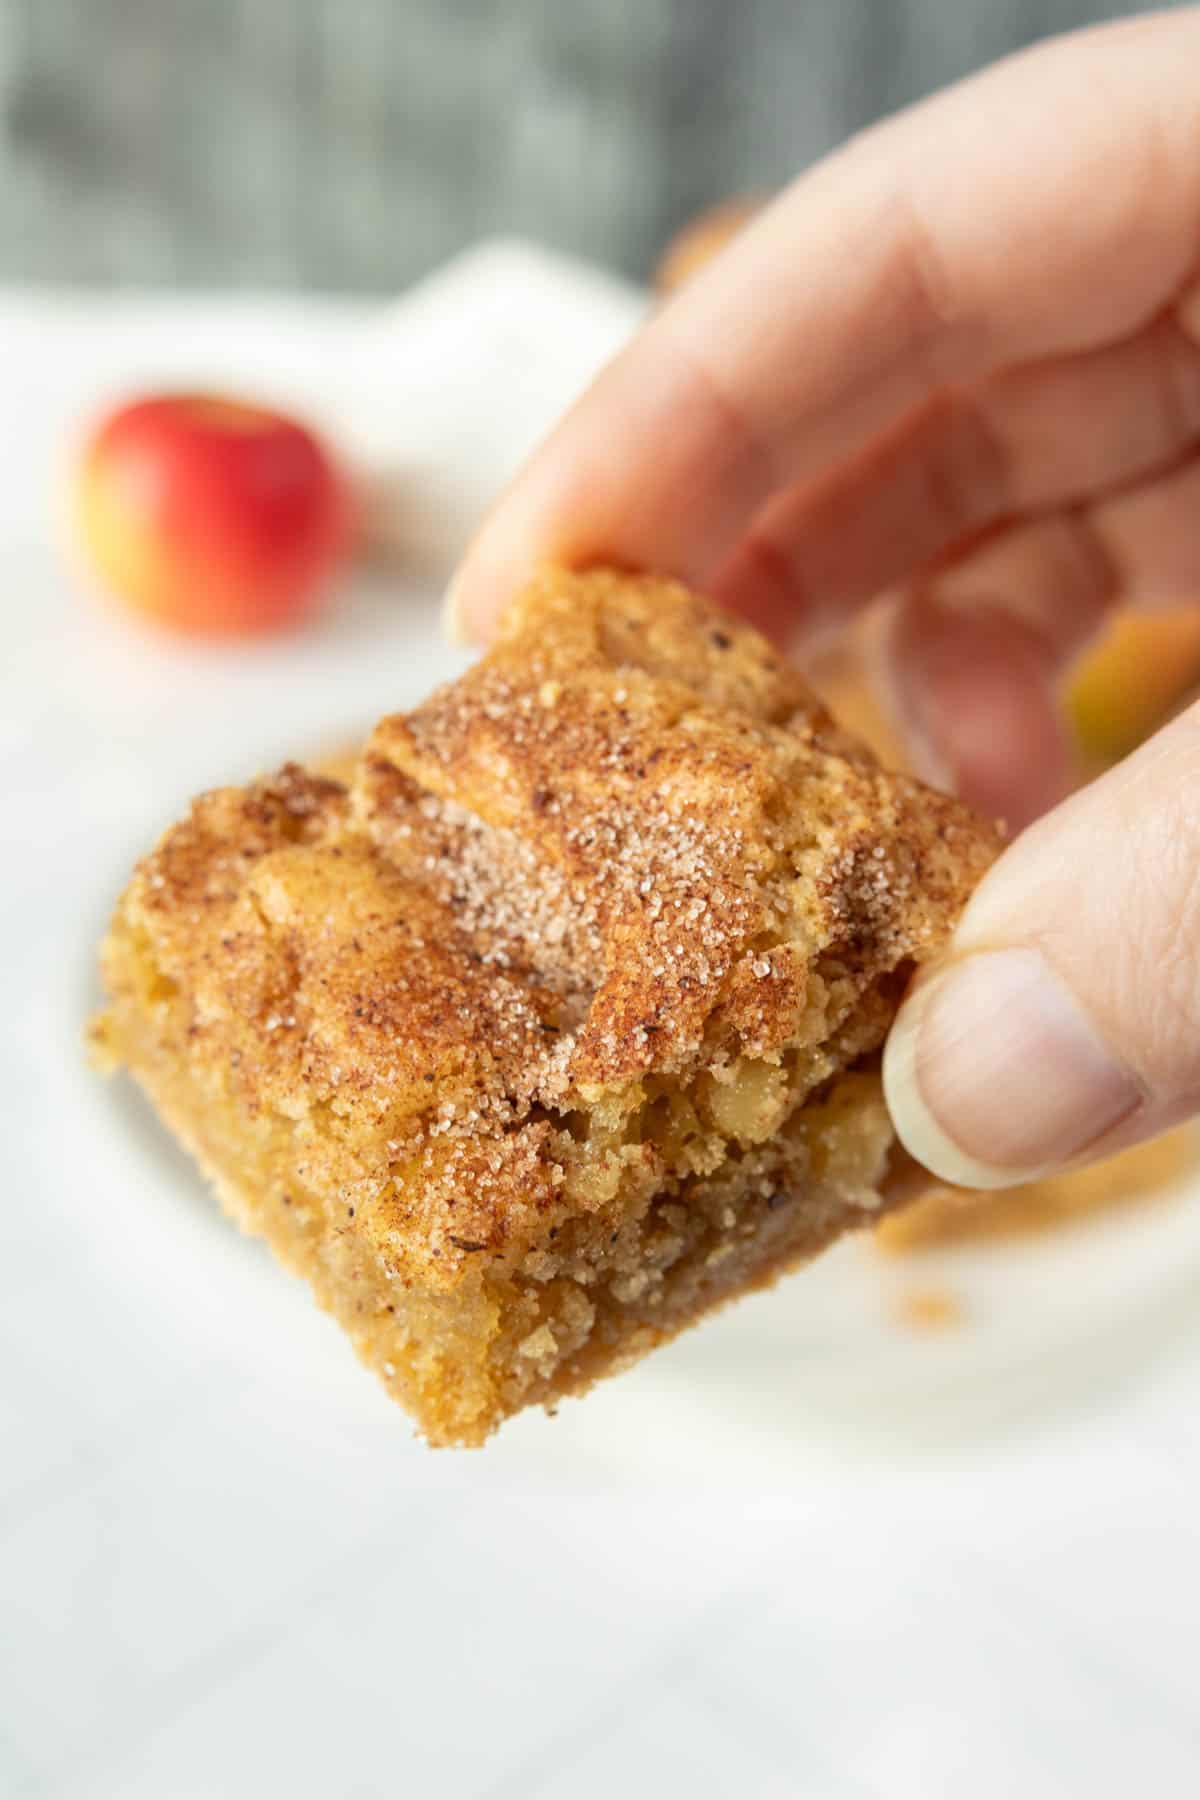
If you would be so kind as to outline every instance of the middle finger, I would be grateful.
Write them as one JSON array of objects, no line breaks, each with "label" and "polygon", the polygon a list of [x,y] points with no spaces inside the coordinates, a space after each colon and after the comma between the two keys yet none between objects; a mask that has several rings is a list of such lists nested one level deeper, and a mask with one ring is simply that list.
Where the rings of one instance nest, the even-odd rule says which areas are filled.
[{"label": "middle finger", "polygon": [[798,488],[772,499],[715,578],[715,596],[780,638],[817,634],[899,581],[913,578],[977,533],[1003,519],[1089,501],[1131,484],[1184,456],[1200,442],[1200,343],[1170,314],[1128,340],[1090,353],[1025,365],[967,392],[945,395],[817,487]]}]

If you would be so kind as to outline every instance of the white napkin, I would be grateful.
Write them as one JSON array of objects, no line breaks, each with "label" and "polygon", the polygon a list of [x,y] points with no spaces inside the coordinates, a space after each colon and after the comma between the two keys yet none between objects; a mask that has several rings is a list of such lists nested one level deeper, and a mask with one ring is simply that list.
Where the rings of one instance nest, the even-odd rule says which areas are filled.
[{"label": "white napkin", "polygon": [[517,241],[498,241],[468,252],[385,310],[363,331],[357,351],[324,399],[327,427],[347,453],[366,489],[368,541],[397,565],[441,572],[453,562],[484,510],[537,441],[635,327],[647,306],[644,292],[593,268]]}]

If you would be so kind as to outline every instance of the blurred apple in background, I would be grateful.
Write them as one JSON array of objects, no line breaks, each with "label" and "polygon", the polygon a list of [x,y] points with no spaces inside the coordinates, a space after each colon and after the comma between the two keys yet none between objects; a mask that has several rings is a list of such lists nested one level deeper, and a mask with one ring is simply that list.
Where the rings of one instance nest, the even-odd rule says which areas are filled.
[{"label": "blurred apple in background", "polygon": [[[1089,778],[1110,767],[1146,739],[1200,691],[1200,604],[1156,613],[1119,612],[1098,639],[1084,653],[1065,682],[1061,697],[1067,723],[1080,758],[1080,778]],[[898,766],[906,761],[905,745],[869,674],[874,658],[869,639],[873,622],[869,617],[848,635],[828,647],[808,667],[810,678],[839,721],[867,741],[887,764]]]},{"label": "blurred apple in background", "polygon": [[760,196],[742,196],[719,203],[690,220],[670,242],[654,270],[653,285],[657,293],[665,297],[676,292],[711,262],[714,258],[762,208],[764,201]]},{"label": "blurred apple in background", "polygon": [[1089,771],[1110,765],[1132,750],[1178,709],[1200,682],[1200,603],[1190,607],[1153,613],[1121,613],[1084,657],[1067,685],[1066,699],[1068,716]]},{"label": "blurred apple in background", "polygon": [[320,439],[293,418],[234,399],[198,392],[143,397],[112,412],[90,435],[79,463],[74,494],[76,521],[86,555],[103,582],[118,598],[163,625],[192,634],[226,636],[275,631],[308,615],[351,546],[353,511],[349,485]]}]

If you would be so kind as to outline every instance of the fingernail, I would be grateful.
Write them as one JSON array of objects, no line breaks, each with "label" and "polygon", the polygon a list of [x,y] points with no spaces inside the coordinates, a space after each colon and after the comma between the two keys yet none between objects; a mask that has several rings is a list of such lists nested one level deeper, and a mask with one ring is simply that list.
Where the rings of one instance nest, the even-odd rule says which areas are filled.
[{"label": "fingernail", "polygon": [[1136,1108],[1142,1095],[1132,1075],[1115,1059],[1077,1001],[1038,950],[1015,948],[967,954],[918,987],[904,1004],[885,1048],[883,1075],[886,1098],[897,1132],[909,1152],[944,1181],[968,1187],[1001,1187],[1043,1176],[1078,1154]]},{"label": "fingernail", "polygon": [[443,598],[441,620],[443,635],[451,645],[457,648],[472,648],[476,640],[468,627],[464,604],[464,583],[457,573],[450,581]]}]

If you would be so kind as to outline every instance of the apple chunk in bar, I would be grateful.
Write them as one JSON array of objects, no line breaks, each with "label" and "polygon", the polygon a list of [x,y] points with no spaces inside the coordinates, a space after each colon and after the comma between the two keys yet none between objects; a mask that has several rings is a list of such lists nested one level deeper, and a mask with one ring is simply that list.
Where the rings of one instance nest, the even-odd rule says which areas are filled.
[{"label": "apple chunk in bar", "polygon": [[289,767],[248,787],[205,794],[134,872],[102,952],[110,1006],[94,1027],[101,1058],[129,1068],[214,1182],[228,1212],[303,1277],[431,1443],[475,1445],[515,1411],[587,1389],[734,1296],[769,1282],[849,1229],[876,1221],[890,1146],[877,1054],[913,967],[939,950],[997,846],[995,833],[954,801],[890,772],[838,729],[799,676],[755,633],[668,580],[548,570],[517,601],[492,652],[414,711],[381,721],[347,786]]}]

